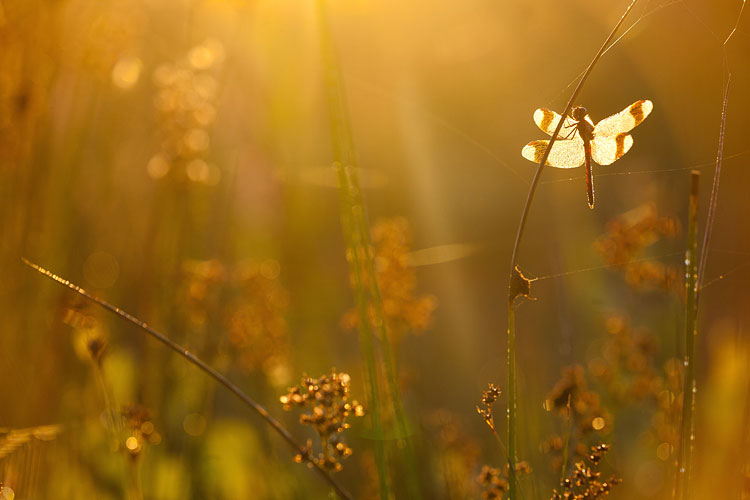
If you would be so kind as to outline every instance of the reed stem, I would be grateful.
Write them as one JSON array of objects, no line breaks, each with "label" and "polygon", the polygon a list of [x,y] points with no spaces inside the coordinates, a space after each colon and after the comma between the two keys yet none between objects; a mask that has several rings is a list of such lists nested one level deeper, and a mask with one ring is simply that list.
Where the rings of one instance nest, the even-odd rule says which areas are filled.
[{"label": "reed stem", "polygon": [[692,452],[695,435],[694,430],[695,374],[695,348],[697,308],[696,298],[698,271],[698,247],[697,240],[699,190],[700,172],[693,170],[691,174],[691,185],[688,220],[687,247],[685,261],[685,278],[686,298],[685,321],[685,350],[684,367],[683,400],[678,463],[675,491],[675,498],[686,499],[688,495],[688,486],[691,470]]},{"label": "reed stem", "polygon": [[[403,446],[396,447],[403,452],[405,474],[399,474],[405,478],[409,498],[416,500],[422,498],[410,428],[400,396],[395,358],[388,333],[385,313],[375,270],[370,237],[370,227],[358,177],[356,153],[348,108],[345,88],[338,59],[326,17],[325,0],[318,0],[321,40],[335,165],[338,176],[341,202],[342,225],[347,244],[347,255],[352,275],[359,319],[360,343],[367,374],[373,429],[377,439],[376,454],[380,482],[381,498],[386,499],[393,495],[391,482],[385,459],[383,424],[384,400],[380,392],[380,380],[377,375],[382,371],[389,398],[387,402],[392,405],[398,439]],[[380,350],[375,351],[376,343]]]},{"label": "reed stem", "polygon": [[682,500],[689,498],[690,484],[695,437],[694,420],[697,385],[695,372],[697,323],[698,308],[707,260],[710,240],[714,223],[723,155],[727,108],[731,77],[731,72],[727,78],[723,100],[718,149],[707,218],[700,253],[698,255],[697,222],[698,195],[697,188],[699,172],[693,171],[688,228],[688,244],[685,263],[686,272],[685,348],[682,419],[680,425],[680,438],[675,487],[673,491],[673,497]]},{"label": "reed stem", "polygon": [[518,288],[519,279],[524,280],[517,269],[519,247],[535,192],[539,182],[542,171],[546,163],[554,143],[557,139],[561,129],[576,99],[593,69],[614,38],[617,32],[634,7],[638,0],[633,0],[623,14],[586,69],[568,101],[557,126],[551,137],[547,148],[535,172],[520,219],[512,253],[510,269],[508,305],[508,353],[507,357],[508,365],[508,408],[507,412],[508,424],[509,500],[517,500],[517,486],[515,470],[516,456],[516,409],[517,405],[516,384],[515,322],[515,310],[514,305],[516,297],[521,294]]}]

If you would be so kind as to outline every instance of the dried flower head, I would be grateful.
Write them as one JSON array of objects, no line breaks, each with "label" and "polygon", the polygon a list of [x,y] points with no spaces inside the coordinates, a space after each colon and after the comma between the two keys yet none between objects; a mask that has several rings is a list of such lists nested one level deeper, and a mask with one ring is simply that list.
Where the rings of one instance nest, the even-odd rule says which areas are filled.
[{"label": "dried flower head", "polygon": [[601,405],[599,394],[589,388],[583,367],[579,365],[573,365],[563,368],[561,379],[556,384],[545,401],[545,408],[556,413],[566,420],[565,426],[571,434],[564,439],[559,435],[553,435],[542,444],[542,449],[553,457],[552,463],[553,469],[558,469],[562,466],[566,440],[572,443],[573,453],[578,456],[584,456],[591,439],[599,432],[603,431],[612,425],[613,418]]},{"label": "dried flower head", "polygon": [[106,353],[108,345],[108,337],[102,323],[95,315],[89,303],[75,301],[63,307],[62,314],[62,321],[73,328],[73,343],[76,353],[82,361],[90,361],[98,365],[100,365]]},{"label": "dried flower head", "polygon": [[655,288],[677,293],[681,295],[683,291],[681,272],[678,267],[664,264],[655,260],[641,260],[644,250],[655,243],[661,238],[673,238],[680,234],[679,221],[672,217],[659,216],[653,204],[645,204],[621,215],[608,223],[607,232],[596,240],[594,247],[605,263],[623,272],[628,284],[634,288],[651,289]]},{"label": "dried flower head", "polygon": [[285,318],[289,304],[289,293],[279,280],[280,266],[276,260],[269,259],[259,262],[246,261],[235,266],[230,276],[232,292],[232,297],[229,301],[225,319],[230,342],[238,350],[237,357],[240,366],[246,371],[262,371],[273,383],[288,384],[291,378],[289,374],[289,337],[287,323]]},{"label": "dried flower head", "polygon": [[210,146],[209,130],[215,119],[219,85],[214,75],[224,59],[224,47],[218,40],[208,39],[190,50],[185,57],[173,63],[162,64],[154,71],[154,80],[158,88],[154,103],[158,113],[161,141],[160,151],[152,157],[147,166],[148,174],[155,179],[161,178],[171,173],[174,179],[181,181],[187,180],[192,182],[214,185],[219,181],[220,173],[217,167],[207,163],[206,159]]},{"label": "dried flower head", "polygon": [[495,428],[493,410],[493,406],[499,397],[501,393],[500,389],[489,383],[488,389],[484,391],[482,395],[481,404],[476,407],[477,411],[483,418],[486,423],[494,432]]},{"label": "dried flower head", "polygon": [[355,400],[350,400],[349,394],[350,378],[349,374],[332,371],[330,375],[324,375],[316,379],[304,375],[299,385],[289,388],[287,394],[280,397],[281,406],[288,411],[297,406],[306,410],[300,416],[300,423],[313,427],[319,437],[322,450],[316,455],[309,440],[301,453],[296,456],[294,460],[299,463],[304,461],[315,463],[328,470],[337,472],[342,469],[341,461],[352,454],[352,449],[342,440],[341,433],[349,427],[348,416],[364,416],[364,408]]},{"label": "dried flower head", "polygon": [[508,478],[501,474],[499,469],[486,465],[484,465],[477,479],[483,490],[481,498],[484,500],[489,500],[502,499],[503,495],[508,491],[509,484],[507,479]]},{"label": "dried flower head", "polygon": [[575,463],[573,470],[562,482],[562,492],[554,490],[550,500],[588,500],[601,498],[609,494],[613,486],[619,484],[623,481],[612,475],[607,480],[602,480],[599,466],[604,454],[609,450],[609,446],[604,443],[591,447],[588,455],[585,459]]},{"label": "dried flower head", "polygon": [[[372,229],[372,240],[376,279],[380,291],[388,334],[398,337],[408,332],[419,333],[423,332],[430,326],[433,314],[437,306],[437,298],[431,295],[416,295],[417,283],[415,268],[410,264],[411,240],[411,229],[408,220],[401,216],[389,219],[378,219]],[[348,329],[356,328],[359,322],[357,311],[352,309],[343,316],[342,323]],[[368,311],[371,322],[375,322],[376,315],[375,306],[371,304]]]},{"label": "dried flower head", "polygon": [[659,347],[652,334],[643,328],[634,328],[625,316],[613,313],[606,317],[604,324],[607,335],[601,349],[601,355],[593,358],[589,363],[589,371],[593,377],[601,383],[608,399],[625,407],[644,402],[652,413],[649,436],[656,450],[657,457],[663,461],[670,460],[678,444],[682,402],[683,364],[678,359],[670,358],[660,365],[659,360]]},{"label": "dried flower head", "polygon": [[205,327],[210,316],[215,313],[219,306],[224,285],[227,280],[227,271],[225,266],[219,259],[197,260],[190,259],[182,263],[181,275],[182,281],[178,290],[177,303],[181,305],[180,309],[184,314],[189,328],[197,330]]},{"label": "dried flower head", "polygon": [[[506,464],[505,470],[501,473],[499,469],[486,465],[482,468],[477,480],[482,488],[482,492],[481,496],[482,500],[501,500],[509,488],[509,469]],[[515,464],[516,477],[531,474],[531,468],[527,462],[522,461]]]},{"label": "dried flower head", "polygon": [[260,371],[275,385],[289,383],[288,368],[289,349],[287,324],[285,317],[288,306],[288,292],[279,281],[280,267],[277,260],[245,261],[229,266],[216,259],[205,260],[190,260],[183,263],[181,284],[176,301],[186,323],[187,329],[196,339],[192,339],[191,343],[205,346],[211,319],[223,325],[231,350],[230,354],[240,368],[246,372]]},{"label": "dried flower head", "polygon": [[471,498],[476,486],[465,479],[471,477],[477,469],[482,448],[475,438],[466,432],[464,423],[459,416],[445,409],[436,409],[424,415],[423,426],[425,434],[431,444],[432,451],[431,455],[436,467],[432,468],[436,479],[444,485],[445,496],[453,498]]},{"label": "dried flower head", "polygon": [[146,443],[157,444],[161,441],[161,437],[155,429],[149,410],[142,406],[133,404],[123,406],[120,410],[120,414],[123,422],[123,426],[126,432],[126,436],[124,440],[125,450],[132,458],[136,458],[141,455]]}]

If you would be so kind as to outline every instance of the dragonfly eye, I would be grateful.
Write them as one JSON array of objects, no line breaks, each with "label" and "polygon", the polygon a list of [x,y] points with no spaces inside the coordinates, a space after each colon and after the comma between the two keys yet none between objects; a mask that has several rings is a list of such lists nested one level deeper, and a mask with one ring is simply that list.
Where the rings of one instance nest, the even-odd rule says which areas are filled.
[{"label": "dragonfly eye", "polygon": [[575,107],[572,112],[572,116],[575,120],[579,121],[584,120],[587,114],[587,109],[584,107]]}]

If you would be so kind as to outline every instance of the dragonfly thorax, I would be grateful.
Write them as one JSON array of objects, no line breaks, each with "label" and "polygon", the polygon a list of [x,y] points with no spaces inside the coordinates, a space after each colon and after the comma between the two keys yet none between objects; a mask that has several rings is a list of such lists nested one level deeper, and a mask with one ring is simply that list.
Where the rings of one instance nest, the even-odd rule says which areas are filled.
[{"label": "dragonfly thorax", "polygon": [[571,112],[572,119],[576,121],[576,126],[579,136],[585,141],[591,141],[593,138],[594,127],[586,118],[588,113],[585,107],[580,106],[574,108]]}]

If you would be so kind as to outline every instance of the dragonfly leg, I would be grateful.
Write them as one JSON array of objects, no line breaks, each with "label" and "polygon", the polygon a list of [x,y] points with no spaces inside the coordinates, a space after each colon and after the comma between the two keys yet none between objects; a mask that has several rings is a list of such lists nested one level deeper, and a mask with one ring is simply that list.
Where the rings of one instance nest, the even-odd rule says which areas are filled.
[{"label": "dragonfly leg", "polygon": [[576,132],[577,130],[577,123],[572,123],[574,124],[564,125],[563,129],[564,128],[573,129],[566,133],[568,134],[561,139],[566,140],[567,140],[572,138]]}]

